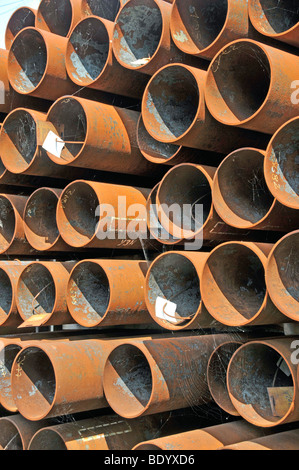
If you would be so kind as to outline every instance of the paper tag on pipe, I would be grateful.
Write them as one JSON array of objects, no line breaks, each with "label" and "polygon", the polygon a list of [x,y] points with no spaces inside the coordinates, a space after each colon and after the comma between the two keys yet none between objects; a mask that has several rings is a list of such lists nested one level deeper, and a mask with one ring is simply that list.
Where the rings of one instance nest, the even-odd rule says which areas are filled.
[{"label": "paper tag on pipe", "polygon": [[18,327],[19,328],[39,327],[46,323],[51,317],[51,314],[36,314],[38,315],[33,315]]},{"label": "paper tag on pipe", "polygon": [[42,146],[46,151],[59,158],[61,158],[61,154],[63,149],[65,146],[65,142],[58,136],[53,132],[51,131],[50,130]]},{"label": "paper tag on pipe", "polygon": [[156,302],[155,309],[156,317],[174,324],[182,323],[182,319],[177,319],[176,314],[177,305],[161,297],[157,297]]}]

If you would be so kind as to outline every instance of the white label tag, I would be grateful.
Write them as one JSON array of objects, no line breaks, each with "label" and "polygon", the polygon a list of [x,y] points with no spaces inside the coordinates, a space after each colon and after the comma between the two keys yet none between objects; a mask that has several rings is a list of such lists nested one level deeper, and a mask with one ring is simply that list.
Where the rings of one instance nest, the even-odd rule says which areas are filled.
[{"label": "white label tag", "polygon": [[159,296],[156,300],[155,311],[157,318],[168,321],[168,322],[176,324],[180,323],[183,321],[180,319],[176,318],[176,313],[177,305]]},{"label": "white label tag", "polygon": [[284,374],[289,377],[291,374],[291,373],[288,366],[287,365],[287,364],[283,359],[282,363],[280,359],[277,364],[277,365]]},{"label": "white label tag", "polygon": [[59,158],[61,158],[61,153],[65,145],[65,143],[61,138],[51,131],[50,131],[47,136],[42,147],[48,152],[55,156]]}]

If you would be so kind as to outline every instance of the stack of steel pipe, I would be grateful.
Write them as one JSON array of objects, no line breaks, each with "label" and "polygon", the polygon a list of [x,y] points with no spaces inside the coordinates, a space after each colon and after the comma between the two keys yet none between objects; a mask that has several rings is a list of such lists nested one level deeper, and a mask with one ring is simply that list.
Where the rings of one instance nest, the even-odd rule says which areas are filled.
[{"label": "stack of steel pipe", "polygon": [[41,0],[37,9],[18,7],[5,25],[0,11],[0,26],[5,32],[5,49],[0,49],[0,450],[53,450],[152,451],[298,449],[299,417],[299,118],[299,9],[295,1],[247,0]]}]

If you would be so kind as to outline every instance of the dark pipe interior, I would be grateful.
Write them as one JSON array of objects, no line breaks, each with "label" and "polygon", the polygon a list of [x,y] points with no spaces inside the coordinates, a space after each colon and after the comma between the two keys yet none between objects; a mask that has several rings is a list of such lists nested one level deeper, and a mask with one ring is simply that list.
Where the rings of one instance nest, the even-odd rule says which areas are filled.
[{"label": "dark pipe interior", "polygon": [[71,25],[73,16],[72,7],[70,0],[43,0],[40,5],[39,9],[39,13],[37,17],[37,27],[39,27],[39,22],[44,21],[49,31],[55,34],[66,37],[68,35]]},{"label": "dark pipe interior", "polygon": [[51,314],[54,309],[56,297],[56,293],[54,281],[52,275],[46,267],[40,264],[34,264],[27,267],[22,274],[19,281],[18,292],[17,291],[20,311],[25,318],[28,319],[33,315],[40,314]]},{"label": "dark pipe interior", "polygon": [[31,197],[27,205],[24,219],[27,226],[34,233],[34,242],[37,242],[36,238],[38,238],[38,242],[40,249],[45,248],[55,242],[59,236],[56,220],[56,213],[58,198],[54,192],[44,188],[42,188]]},{"label": "dark pipe interior", "polygon": [[38,432],[31,441],[29,451],[39,451],[37,450],[45,451],[49,451],[53,450],[58,451],[66,451],[68,450],[62,438],[56,431],[49,429],[45,429]]},{"label": "dark pipe interior", "polygon": [[12,307],[12,302],[13,296],[12,285],[8,275],[7,275],[5,271],[0,268],[0,287],[1,285],[0,294],[0,324],[1,324],[7,320],[7,315],[9,314]]},{"label": "dark pipe interior", "polygon": [[120,8],[120,0],[84,0],[82,5],[82,9],[84,13],[96,16],[106,19],[113,22],[117,15]]},{"label": "dark pipe interior", "polygon": [[4,418],[0,419],[0,450],[7,451],[24,451],[23,447],[21,437],[17,428],[12,422]]},{"label": "dark pipe interior", "polygon": [[250,3],[252,3],[251,10],[262,31],[269,34],[277,34],[285,32],[289,30],[299,22],[299,6],[297,0],[255,0]]},{"label": "dark pipe interior", "polygon": [[0,196],[0,251],[5,252],[13,240],[14,235],[15,231],[15,222],[16,224],[14,209],[12,205],[8,199],[3,196]]}]

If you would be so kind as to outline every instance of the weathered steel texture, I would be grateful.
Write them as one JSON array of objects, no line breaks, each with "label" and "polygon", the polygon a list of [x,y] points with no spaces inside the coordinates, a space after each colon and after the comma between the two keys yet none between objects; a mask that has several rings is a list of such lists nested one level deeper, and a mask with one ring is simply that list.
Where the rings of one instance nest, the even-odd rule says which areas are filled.
[{"label": "weathered steel texture", "polygon": [[290,451],[299,450],[299,430],[293,430],[291,431],[287,431],[268,436],[253,439],[249,441],[240,442],[236,444],[227,446],[218,450],[245,451],[261,451],[259,450],[270,451],[288,450]]},{"label": "weathered steel texture", "polygon": [[17,415],[8,417],[4,417],[0,419],[0,450],[13,451],[24,451],[28,450],[29,444],[32,438],[40,429],[44,428],[47,424],[47,420],[34,423],[27,420],[20,415],[18,413]]},{"label": "weathered steel texture", "polygon": [[16,261],[8,264],[0,262],[0,286],[1,290],[0,311],[0,326],[5,327],[18,327],[22,323],[22,319],[19,314],[17,309],[16,300],[16,295],[17,283],[20,275],[23,270],[29,262],[20,261]]},{"label": "weathered steel texture", "polygon": [[[239,348],[233,356],[229,364],[227,377],[229,394],[233,404],[242,417],[252,424],[264,428],[271,428],[287,423],[297,421],[299,416],[298,397],[298,368],[292,357],[294,351],[292,347],[295,337],[282,337],[284,338],[268,339],[249,342]],[[276,402],[271,392],[276,391],[279,398]]]},{"label": "weathered steel texture", "polygon": [[81,5],[83,16],[90,16],[94,15],[107,20],[114,22],[121,6],[125,4],[129,0],[81,0],[82,6]]},{"label": "weathered steel texture", "polygon": [[76,84],[82,87],[89,87],[98,90],[134,98],[141,98],[148,80],[147,76],[121,66],[114,56],[112,50],[112,43],[114,24],[110,21],[94,16],[90,16],[80,21],[73,30],[69,39],[66,54],[66,66],[69,77]]},{"label": "weathered steel texture", "polygon": [[148,266],[148,262],[123,260],[87,260],[77,263],[70,275],[67,288],[67,302],[70,313],[75,321],[82,326],[89,328],[99,326],[144,325],[148,325],[153,323],[152,319],[149,314],[145,303],[144,292],[144,281]]},{"label": "weathered steel texture", "polygon": [[39,5],[37,12],[35,26],[40,29],[60,36],[67,37],[80,19],[82,18],[81,0],[42,0]]},{"label": "weathered steel texture", "polygon": [[250,148],[238,149],[232,153],[221,163],[216,172],[213,184],[213,200],[214,206],[220,217],[228,224],[239,229],[262,230],[267,230],[281,232],[287,232],[295,229],[299,227],[299,211],[287,207],[273,197],[268,188],[264,174],[264,168],[265,152],[257,149]]},{"label": "weathered steel texture", "polygon": [[24,229],[27,240],[34,249],[38,251],[45,252],[55,251],[57,252],[74,250],[61,239],[57,225],[56,219],[57,205],[63,189],[58,189],[42,187],[38,189],[29,197],[24,210]]},{"label": "weathered steel texture", "polygon": [[36,254],[36,251],[30,246],[25,237],[23,219],[24,209],[28,198],[25,196],[6,194],[0,194],[0,211],[1,215],[0,234],[0,254],[13,255],[24,255]]},{"label": "weathered steel texture", "polygon": [[5,45],[8,51],[11,46],[15,37],[21,30],[27,27],[35,26],[36,10],[28,7],[22,7],[15,10],[11,16],[8,22],[5,33]]},{"label": "weathered steel texture", "polygon": [[71,96],[58,99],[50,109],[47,118],[47,122],[55,134],[59,136],[65,143],[60,158],[50,153],[47,154],[58,167],[65,167],[72,166],[91,169],[137,175],[151,175],[158,172],[157,167],[144,159],[137,145],[136,136],[139,113],[132,110],[119,108],[101,103]]},{"label": "weathered steel texture", "polygon": [[[148,236],[146,218],[146,198],[150,190],[131,187],[86,181],[75,181],[65,188],[59,200],[57,212],[57,223],[59,231],[62,237],[70,246],[78,248],[122,248],[133,249],[148,245]],[[132,213],[128,213],[131,206]],[[105,212],[100,210],[106,207]],[[139,233],[135,232],[137,227]]]},{"label": "weathered steel texture", "polygon": [[269,244],[238,242],[231,241],[218,246],[211,252],[203,270],[201,289],[203,301],[208,311],[217,321],[228,326],[235,327],[259,325],[283,324],[288,319],[275,307],[268,294],[265,281],[265,271],[267,264],[267,258],[273,246]]},{"label": "weathered steel texture", "polygon": [[164,143],[182,145],[203,150],[227,154],[239,147],[249,146],[266,148],[269,141],[269,136],[239,128],[230,128],[215,119],[209,111],[205,103],[205,84],[207,77],[207,71],[181,64],[170,64],[160,69],[152,78],[147,85],[142,102],[142,114],[145,127],[153,138]]},{"label": "weathered steel texture", "polygon": [[237,422],[223,424],[216,426],[188,432],[155,439],[147,442],[143,442],[136,446],[133,450],[146,451],[156,451],[160,450],[167,451],[200,450],[217,450],[225,446],[234,444],[241,441],[245,438],[248,439],[253,439],[265,436],[265,429],[260,429],[244,421],[235,421]]},{"label": "weathered steel texture", "polygon": [[270,191],[279,202],[292,209],[299,209],[299,187],[298,164],[299,134],[299,118],[297,117],[285,123],[278,129],[272,138],[267,149],[266,154],[264,171],[267,184]]},{"label": "weathered steel texture", "polygon": [[265,36],[290,44],[296,47],[299,47],[299,15],[297,0],[291,0],[285,1],[281,6],[279,2],[277,5],[271,0],[249,0],[249,14],[251,22],[256,29],[258,31]]},{"label": "weathered steel texture", "polygon": [[[203,266],[208,257],[208,253],[184,252],[172,251],[160,255],[151,265],[148,271],[145,282],[145,299],[147,307],[153,320],[159,325],[167,330],[176,331],[215,327],[219,324],[208,313],[201,299],[201,282]],[[176,304],[176,309],[175,314],[171,315],[164,311],[169,301]],[[163,308],[157,302],[158,298],[165,299],[165,304]]]},{"label": "weathered steel texture", "polygon": [[299,77],[299,58],[295,55],[288,53],[253,40],[245,39],[232,42],[220,51],[212,61],[207,74],[205,90],[205,97],[208,109],[219,122],[231,126],[237,126],[247,129],[272,134],[284,123],[298,114],[298,106],[291,101],[292,83]]},{"label": "weathered steel texture", "polygon": [[170,19],[172,6],[169,3],[162,0],[131,0],[122,7],[115,21],[113,37],[113,51],[117,60],[122,66],[132,70],[138,71],[148,75],[152,75],[165,65],[171,62],[183,62],[188,64],[201,66],[207,68],[208,63],[199,59],[188,56],[178,49],[171,39],[170,26]]},{"label": "weathered steel texture", "polygon": [[288,234],[279,241],[273,248],[269,256],[266,271],[266,283],[269,294],[273,302],[280,311],[289,318],[296,321],[299,321],[299,261],[298,257],[299,247],[299,230]]},{"label": "weathered steel texture", "polygon": [[75,92],[79,89],[69,78],[66,71],[65,58],[67,43],[67,39],[39,29],[28,27],[18,33],[10,49],[8,57],[8,75],[10,83],[14,90],[23,95],[29,95],[54,101],[61,96],[71,94]]},{"label": "weathered steel texture", "polygon": [[24,322],[20,327],[24,328],[26,327],[70,324],[74,322],[67,309],[66,291],[69,274],[75,263],[74,261],[62,262],[40,262],[34,262],[25,267],[18,280],[17,289],[17,304],[18,310]]},{"label": "weathered steel texture", "polygon": [[21,337],[17,338],[3,338],[3,336],[0,340],[0,354],[1,352],[0,367],[1,371],[0,378],[0,403],[2,407],[11,413],[17,413],[17,407],[14,400],[12,396],[11,381],[11,376],[12,366],[15,359],[18,354],[22,349],[22,344]]},{"label": "weathered steel texture", "polygon": [[8,58],[9,52],[8,50],[0,49],[0,75],[1,87],[3,87],[1,90],[0,113],[7,113],[11,112],[15,108],[23,106],[28,107],[32,109],[36,109],[40,111],[47,111],[51,103],[48,101],[40,99],[26,95],[22,95],[18,93],[14,90],[10,84],[8,77]]},{"label": "weathered steel texture", "polygon": [[[132,447],[141,442],[146,438],[164,436],[170,433],[192,428],[194,419],[190,418],[187,411],[182,410],[181,416],[177,416],[175,412],[166,413],[153,415],[130,420],[125,420],[115,415],[96,417],[86,420],[78,420],[68,423],[49,427],[38,432],[33,438],[30,443],[29,450],[66,450],[70,451],[79,450],[105,450],[130,451]],[[247,437],[244,433],[244,438]]]},{"label": "weathered steel texture", "polygon": [[113,349],[106,362],[103,379],[105,395],[111,408],[119,415],[128,419],[193,406],[201,405],[211,400],[207,383],[207,365],[210,356],[216,346],[229,339],[229,335],[209,335],[194,337],[159,339],[140,341],[127,341]]},{"label": "weathered steel texture", "polygon": [[232,0],[217,0],[212,2],[205,0],[199,2],[195,0],[174,0],[170,24],[172,37],[177,47],[186,53],[212,60],[219,50],[229,43],[237,39],[251,37],[251,34],[248,15],[248,6],[246,1]]}]

